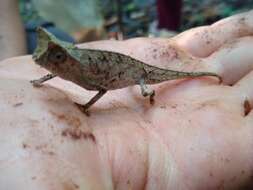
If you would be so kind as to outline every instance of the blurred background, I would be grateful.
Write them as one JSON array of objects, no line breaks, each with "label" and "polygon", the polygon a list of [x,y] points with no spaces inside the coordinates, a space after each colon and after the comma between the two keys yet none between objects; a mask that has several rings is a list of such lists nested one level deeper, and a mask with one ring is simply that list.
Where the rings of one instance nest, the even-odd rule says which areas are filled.
[{"label": "blurred background", "polygon": [[54,1],[50,0],[0,0],[0,60],[13,56],[33,53],[36,46],[36,27],[41,26],[47,29],[61,39],[67,41],[75,43],[81,43],[98,40],[107,39],[112,39],[119,40],[142,36],[171,37],[184,30],[197,26],[210,24],[222,18],[230,16],[237,13],[246,11],[253,8],[253,0],[162,0],[63,0]]}]

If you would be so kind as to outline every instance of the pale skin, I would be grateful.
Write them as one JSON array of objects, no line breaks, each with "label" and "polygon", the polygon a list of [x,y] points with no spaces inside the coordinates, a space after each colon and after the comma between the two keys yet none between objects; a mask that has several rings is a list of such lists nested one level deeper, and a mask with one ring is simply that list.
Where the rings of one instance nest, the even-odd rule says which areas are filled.
[{"label": "pale skin", "polygon": [[[253,26],[253,12],[249,12],[229,18],[213,25],[191,30],[176,37],[172,40],[140,38],[121,42],[107,41],[95,42],[81,45],[85,47],[112,50],[128,54],[149,63],[173,69],[192,70],[205,70],[219,73],[223,78],[225,84],[221,85],[212,77],[165,82],[151,87],[156,91],[156,103],[151,106],[148,100],[140,96],[139,87],[131,87],[109,92],[91,108],[92,117],[85,117],[72,102],[84,103],[90,99],[94,94],[61,79],[56,78],[46,82],[42,88],[33,88],[29,81],[49,73],[35,65],[30,56],[9,59],[0,63],[0,118],[1,122],[0,145],[1,149],[0,160],[0,189],[13,190],[47,189],[54,190],[62,189],[66,190],[85,189],[145,189],[149,190],[158,189],[200,190],[205,189],[243,189],[247,186],[252,189],[253,163],[253,115],[251,109],[253,102],[253,60],[253,38],[251,33]],[[185,56],[172,56],[182,50],[199,58],[194,58],[194,61],[183,64]],[[205,38],[212,38],[210,42],[204,44]],[[245,24],[236,24],[242,22],[242,16]],[[228,28],[232,29],[223,33]]]}]

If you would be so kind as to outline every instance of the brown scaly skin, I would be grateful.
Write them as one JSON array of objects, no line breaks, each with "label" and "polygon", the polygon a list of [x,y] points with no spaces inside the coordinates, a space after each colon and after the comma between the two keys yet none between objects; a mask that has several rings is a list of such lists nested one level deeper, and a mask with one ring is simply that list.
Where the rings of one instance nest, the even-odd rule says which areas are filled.
[{"label": "brown scaly skin", "polygon": [[147,88],[146,84],[156,84],[164,81],[185,78],[192,78],[204,76],[211,76],[218,77],[221,82],[221,78],[218,74],[209,72],[183,72],[164,69],[149,65],[142,62],[129,56],[119,53],[101,50],[83,49],[78,48],[72,44],[58,40],[57,38],[42,28],[38,28],[37,32],[38,36],[38,45],[33,56],[34,61],[39,65],[47,69],[52,73],[32,82],[35,86],[40,86],[44,82],[58,76],[64,79],[71,81],[88,90],[100,91],[84,106],[80,105],[79,106],[82,110],[87,113],[88,108],[104,95],[109,90],[113,90],[135,85],[140,85],[142,96],[150,96],[150,103],[154,103],[154,98],[155,92]]}]

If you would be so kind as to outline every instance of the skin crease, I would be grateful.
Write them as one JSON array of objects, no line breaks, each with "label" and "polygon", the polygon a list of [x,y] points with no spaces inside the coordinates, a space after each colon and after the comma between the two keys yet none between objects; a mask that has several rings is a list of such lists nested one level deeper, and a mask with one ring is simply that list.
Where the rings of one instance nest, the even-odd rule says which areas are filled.
[{"label": "skin crease", "polygon": [[[127,54],[151,64],[180,69],[188,71],[205,69],[209,71],[216,71],[224,77],[224,84],[219,85],[215,79],[207,77],[191,80],[180,80],[165,82],[151,87],[156,90],[155,105],[150,107],[149,101],[141,96],[139,87],[132,87],[108,92],[91,110],[91,117],[86,117],[72,102],[84,103],[94,94],[59,78],[48,81],[41,89],[33,88],[29,81],[47,74],[47,71],[40,68],[34,64],[30,56],[20,57],[5,60],[0,63],[0,119],[1,123],[0,144],[1,151],[0,158],[0,189],[10,190],[23,189],[47,189],[52,190],[61,189],[65,190],[86,189],[144,189],[148,190],[159,189],[199,190],[226,189],[253,189],[253,115],[250,108],[253,103],[253,91],[252,86],[253,78],[252,65],[253,55],[251,51],[253,47],[253,38],[247,33],[242,33],[238,36],[233,35],[233,29],[226,34],[226,41],[218,46],[212,46],[212,43],[202,43],[198,36],[203,36],[203,32],[200,28],[197,36],[197,29],[186,32],[171,40],[142,38],[134,39],[121,42],[111,41],[105,41],[83,44],[82,47],[95,48],[113,50]],[[240,22],[242,15],[238,15],[219,22],[226,22],[226,27],[240,30],[234,26],[236,22]],[[184,36],[193,41],[194,47],[183,45]],[[215,24],[205,30],[220,30],[225,25]],[[237,25],[243,31],[248,31],[252,25]],[[221,41],[225,39],[223,35],[214,34],[214,40]],[[203,59],[190,56],[202,51]],[[253,12],[246,12],[243,16],[253,19]]]}]

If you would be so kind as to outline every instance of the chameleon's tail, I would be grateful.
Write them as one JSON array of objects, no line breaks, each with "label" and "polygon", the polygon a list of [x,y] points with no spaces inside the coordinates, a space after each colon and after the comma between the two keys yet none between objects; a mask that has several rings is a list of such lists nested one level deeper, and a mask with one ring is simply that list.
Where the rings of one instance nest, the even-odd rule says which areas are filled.
[{"label": "chameleon's tail", "polygon": [[218,78],[220,83],[222,82],[222,77],[219,75],[215,73],[209,72],[185,72],[170,70],[162,69],[159,68],[152,70],[148,76],[149,79],[145,81],[150,84],[158,83],[164,81],[177,79],[188,78],[195,78],[205,76],[211,76],[216,77]]},{"label": "chameleon's tail", "polygon": [[219,75],[215,73],[211,72],[178,72],[178,73],[181,79],[182,78],[193,78],[205,76],[211,76],[215,77],[219,79],[219,83],[222,83],[222,77]]}]

